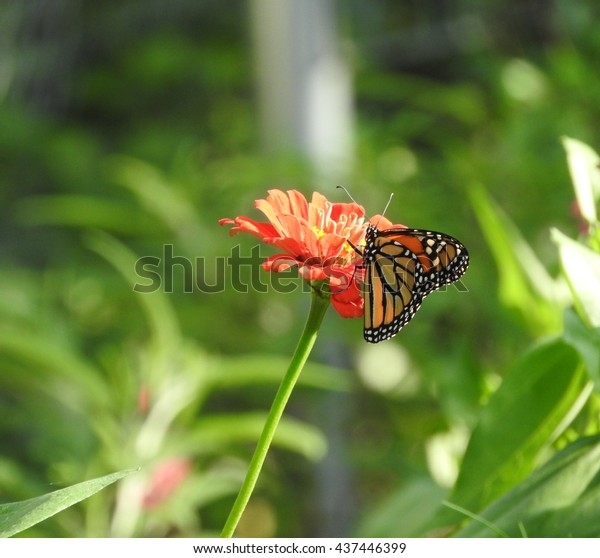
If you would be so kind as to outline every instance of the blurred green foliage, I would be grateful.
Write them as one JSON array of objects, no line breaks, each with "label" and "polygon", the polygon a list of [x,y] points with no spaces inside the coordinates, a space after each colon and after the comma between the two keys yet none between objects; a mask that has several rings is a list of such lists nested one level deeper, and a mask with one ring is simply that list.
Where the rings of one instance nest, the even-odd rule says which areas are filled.
[{"label": "blurred green foliage", "polygon": [[[216,2],[179,1],[172,11],[158,3],[68,1],[54,15],[6,5],[0,9],[14,27],[3,53],[15,62],[12,86],[0,90],[0,325],[0,502],[26,500],[62,487],[131,467],[142,470],[23,533],[27,536],[209,536],[219,532],[241,479],[265,414],[303,325],[309,297],[301,293],[186,292],[182,270],[175,268],[173,293],[134,294],[136,258],[163,255],[163,245],[172,244],[176,255],[205,258],[207,279],[219,278],[216,258],[230,255],[235,244],[248,256],[254,244],[249,238],[229,238],[217,219],[251,214],[253,201],[272,187],[295,187],[309,194],[316,186],[308,164],[293,154],[263,154],[260,148],[245,5],[235,1],[226,13]],[[594,534],[598,507],[593,482],[576,490],[556,508],[533,509],[531,505],[595,467],[596,434],[599,377],[597,224],[577,185],[574,195],[560,137],[566,135],[600,147],[600,78],[596,69],[600,49],[592,0],[548,5],[542,22],[523,4],[457,2],[446,14],[393,2],[343,4],[340,18],[347,40],[354,45],[357,133],[356,161],[348,186],[370,214],[379,212],[392,191],[397,194],[387,214],[395,222],[449,232],[464,241],[473,260],[464,280],[468,294],[451,289],[430,298],[413,322],[394,340],[373,348],[363,343],[360,320],[343,321],[331,311],[326,318],[311,364],[303,374],[239,534],[294,536],[403,536],[431,534],[490,535],[482,523],[441,504],[444,498],[513,536]],[[332,200],[339,196],[333,185],[319,189]],[[598,205],[594,180],[587,190]],[[254,263],[271,254],[264,246]]]}]

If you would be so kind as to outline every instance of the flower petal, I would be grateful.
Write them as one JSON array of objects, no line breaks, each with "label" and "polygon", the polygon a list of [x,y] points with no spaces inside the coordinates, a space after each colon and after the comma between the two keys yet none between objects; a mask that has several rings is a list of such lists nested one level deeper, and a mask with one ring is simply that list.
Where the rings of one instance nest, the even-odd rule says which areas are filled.
[{"label": "flower petal", "polygon": [[288,195],[290,202],[290,213],[304,220],[308,219],[308,211],[309,205],[306,199],[303,194],[296,190],[288,190]]},{"label": "flower petal", "polygon": [[342,318],[358,318],[363,316],[364,312],[364,298],[359,297],[349,302],[342,300],[334,294],[331,298],[332,306]]},{"label": "flower petal", "polygon": [[380,230],[384,230],[392,228],[409,228],[402,224],[394,224],[388,219],[382,215],[377,214],[369,219],[369,223],[375,226]]},{"label": "flower petal", "polygon": [[234,224],[236,226],[230,229],[229,233],[232,237],[239,232],[245,232],[253,235],[262,240],[276,236],[278,231],[270,224],[255,221],[246,217],[241,216],[234,219],[225,218],[218,221],[221,226]]},{"label": "flower petal", "polygon": [[[272,245],[282,252],[266,259],[262,264],[263,269],[273,272],[280,272],[297,265],[300,275],[310,281],[327,281],[332,302],[339,314],[345,317],[357,317],[363,314],[364,301],[359,286],[363,271],[357,267],[363,256],[352,247],[363,245],[368,222],[365,218],[364,208],[356,203],[332,203],[322,194],[314,192],[309,203],[302,193],[296,190],[283,191],[278,189],[271,189],[265,198],[256,200],[255,206],[266,218],[268,222],[258,222],[243,216],[232,219],[221,219],[220,225],[233,225],[229,233],[248,232],[268,244]],[[381,228],[394,226],[389,220],[376,215],[371,221]]]},{"label": "flower petal", "polygon": [[291,267],[299,264],[298,260],[286,254],[276,254],[278,255],[271,256],[262,262],[262,266],[265,271],[280,272],[287,270]]},{"label": "flower petal", "polygon": [[326,272],[322,267],[318,266],[312,266],[302,265],[299,267],[299,271],[302,277],[309,281],[324,281],[328,276]]}]

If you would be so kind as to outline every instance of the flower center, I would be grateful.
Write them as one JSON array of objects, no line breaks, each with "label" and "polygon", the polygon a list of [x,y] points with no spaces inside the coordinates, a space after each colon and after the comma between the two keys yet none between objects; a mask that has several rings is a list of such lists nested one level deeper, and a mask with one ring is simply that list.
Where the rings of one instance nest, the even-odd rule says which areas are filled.
[{"label": "flower center", "polygon": [[326,234],[326,232],[318,227],[313,225],[311,228],[315,233],[317,235],[317,239],[319,239],[323,238]]}]

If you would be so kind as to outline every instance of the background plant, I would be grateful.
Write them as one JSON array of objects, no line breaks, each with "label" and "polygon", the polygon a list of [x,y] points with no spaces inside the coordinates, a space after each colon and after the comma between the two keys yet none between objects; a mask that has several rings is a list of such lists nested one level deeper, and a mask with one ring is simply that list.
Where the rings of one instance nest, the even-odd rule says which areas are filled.
[{"label": "background plant", "polygon": [[[141,298],[131,293],[131,262],[141,255],[161,255],[163,243],[174,244],[177,255],[214,257],[229,253],[230,241],[215,223],[220,217],[242,213],[269,187],[283,185],[312,191],[314,182],[307,164],[291,155],[264,155],[259,147],[244,5],[240,1],[225,15],[214,2],[179,1],[176,9],[164,11],[158,2],[95,3],[64,1],[52,16],[18,3],[0,8],[8,26],[3,53],[14,57],[13,79],[3,88],[0,115],[1,268],[0,497],[3,502],[22,500],[113,471],[141,466],[142,471],[24,533],[50,536],[215,534],[221,528],[255,441],[259,425],[302,326],[306,300],[300,295],[246,293],[184,294],[178,274],[173,294]],[[451,289],[431,299],[401,337],[374,349],[362,342],[359,323],[327,315],[316,351],[314,368],[290,404],[290,426],[268,464],[243,533],[294,536],[447,533],[466,517],[439,504],[444,499],[498,522],[484,507],[515,490],[555,453],[580,437],[597,433],[597,405],[593,377],[596,337],[575,284],[565,279],[560,265],[581,252],[564,238],[577,239],[582,222],[572,210],[574,196],[559,136],[568,135],[598,148],[598,56],[593,1],[537,5],[457,2],[441,11],[436,1],[411,8],[394,2],[344,3],[339,20],[354,51],[358,155],[348,187],[371,214],[381,210],[391,190],[397,194],[388,214],[395,222],[447,231],[465,242],[474,260],[465,280],[469,295]],[[497,418],[527,406],[531,407],[530,428],[520,441],[506,439]],[[161,464],[180,478],[152,507],[142,503]],[[470,469],[487,481],[479,500],[466,480]],[[128,494],[138,494],[135,522],[123,521]],[[593,229],[582,236],[591,268],[597,246]],[[482,463],[491,443],[504,462]],[[592,486],[590,501],[568,504],[576,511],[594,507]],[[465,20],[471,33],[451,33]],[[548,398],[531,406],[533,392]],[[596,525],[589,516],[580,525]]]}]

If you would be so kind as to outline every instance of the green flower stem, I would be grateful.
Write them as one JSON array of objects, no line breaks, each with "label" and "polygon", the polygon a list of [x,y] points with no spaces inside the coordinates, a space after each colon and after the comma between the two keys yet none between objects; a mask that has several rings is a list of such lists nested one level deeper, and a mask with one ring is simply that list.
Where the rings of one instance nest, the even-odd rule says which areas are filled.
[{"label": "green flower stem", "polygon": [[256,447],[243,484],[231,510],[220,537],[228,538],[232,537],[254,489],[277,427],[292,391],[315,342],[321,323],[329,304],[329,299],[322,296],[319,291],[313,290],[309,315],[304,330],[296,348],[293,358],[277,392]]}]

